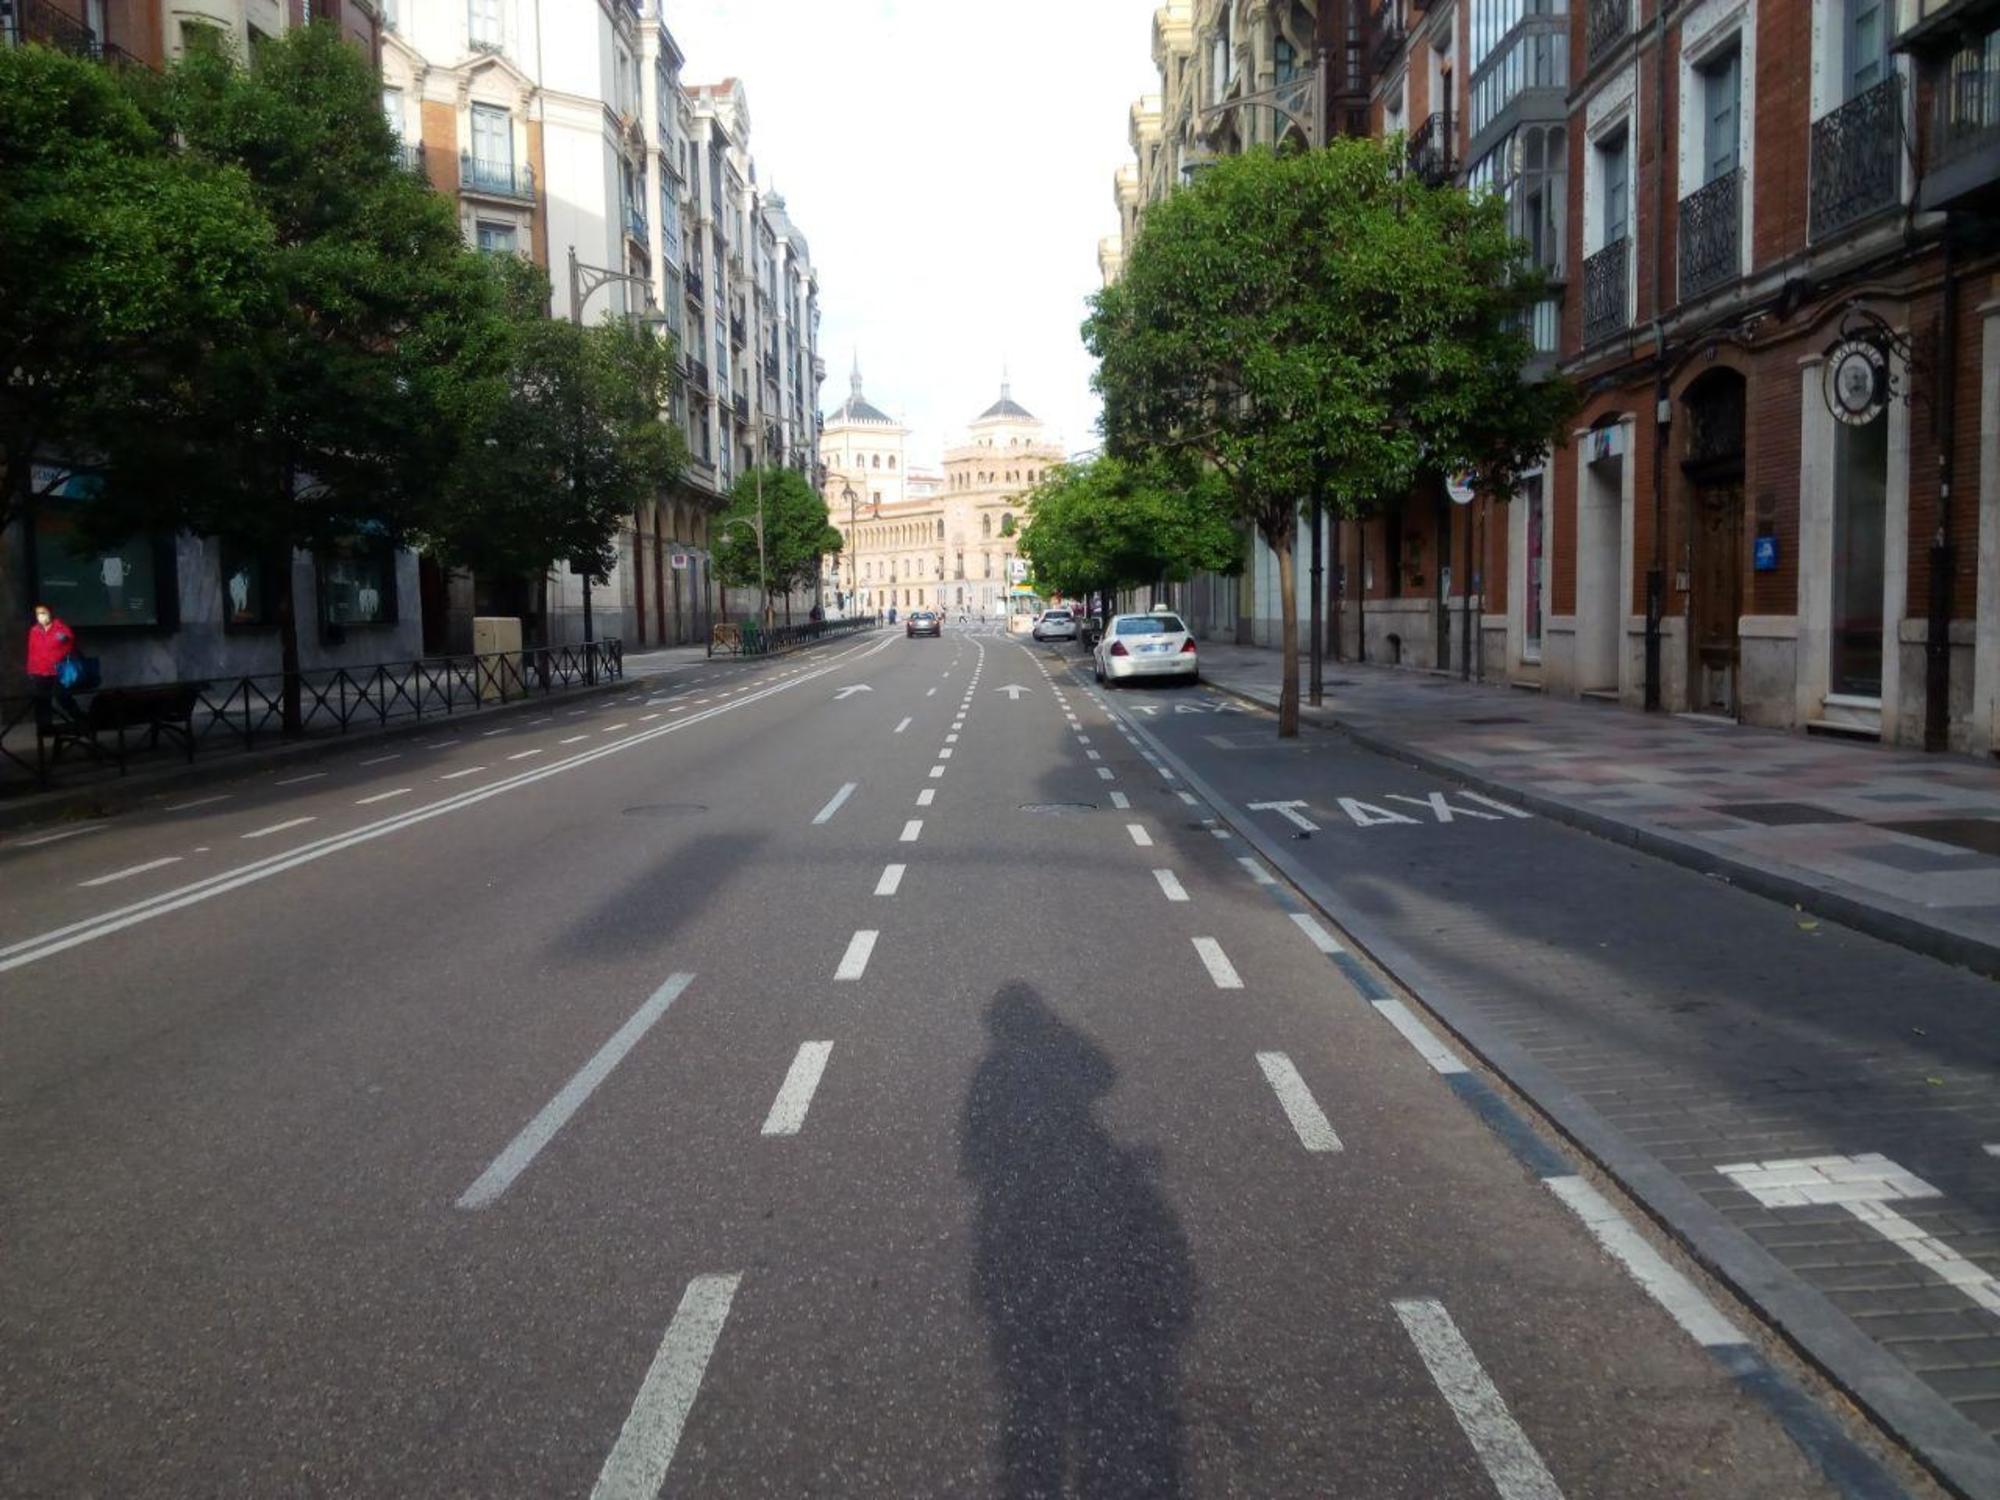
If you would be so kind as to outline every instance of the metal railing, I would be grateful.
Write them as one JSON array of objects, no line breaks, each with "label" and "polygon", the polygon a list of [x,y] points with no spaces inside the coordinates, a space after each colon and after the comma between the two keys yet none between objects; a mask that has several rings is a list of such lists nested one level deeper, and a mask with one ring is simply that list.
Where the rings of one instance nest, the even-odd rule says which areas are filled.
[{"label": "metal railing", "polygon": [[81,19],[62,10],[45,0],[19,0],[18,21],[19,35],[23,41],[37,42],[76,57],[95,60],[101,56],[101,44],[96,32]]},{"label": "metal railing", "polygon": [[1412,174],[1430,186],[1441,186],[1450,181],[1457,171],[1453,114],[1448,110],[1431,114],[1408,136],[1407,161]]},{"label": "metal railing", "polygon": [[1741,206],[1743,175],[1740,166],[1679,200],[1679,298],[1684,302],[1736,279],[1741,273]]},{"label": "metal railing", "polygon": [[747,423],[749,419],[749,402],[747,394],[739,392],[733,396],[732,405],[734,413],[738,421]]},{"label": "metal railing", "polygon": [[[298,675],[300,737],[332,737],[355,728],[449,716],[623,678],[623,641],[613,638],[589,643],[305,671]],[[116,745],[105,743],[109,730],[85,748],[86,760],[58,759],[58,736],[37,725],[35,697],[0,697],[0,793],[50,786],[68,771],[124,774],[135,756],[175,755],[189,758],[202,747],[247,749],[284,736],[285,676],[281,672],[184,683],[133,685],[151,697],[178,688],[192,695],[191,747],[140,748],[145,724],[137,719],[117,732]],[[100,695],[121,691],[116,684],[73,695],[75,715],[53,706],[53,722],[64,724],[63,744],[77,741],[76,729]]]},{"label": "metal railing", "polygon": [[477,158],[470,152],[461,152],[460,187],[491,194],[532,200],[535,192],[532,167],[511,162]]},{"label": "metal railing", "polygon": [[824,639],[880,628],[882,616],[872,614],[837,620],[825,620],[764,628],[755,618],[738,623],[720,622],[713,628],[707,654],[713,656],[718,651],[748,656],[762,655]]},{"label": "metal railing", "polygon": [[698,358],[691,358],[689,362],[689,372],[692,384],[698,392],[707,393],[710,388],[710,371],[706,363]]},{"label": "metal railing", "polygon": [[1372,38],[1370,57],[1372,68],[1378,75],[1385,74],[1406,45],[1408,33],[1396,0],[1387,0],[1370,15],[1370,34]]},{"label": "metal railing", "polygon": [[1628,273],[1630,238],[1626,237],[1610,243],[1583,262],[1582,338],[1585,345],[1594,344],[1623,331],[1629,326]]},{"label": "metal railing", "polygon": [[702,272],[691,268],[685,272],[685,297],[698,307],[704,303],[705,287]]},{"label": "metal railing", "polygon": [[644,209],[635,202],[628,202],[624,208],[624,221],[626,234],[643,246],[649,245],[649,223]]},{"label": "metal railing", "polygon": [[730,339],[733,346],[742,347],[746,342],[746,331],[744,318],[739,314],[731,313],[728,320]]},{"label": "metal railing", "polygon": [[425,147],[421,141],[410,142],[405,140],[397,143],[398,160],[403,169],[418,175],[424,175],[426,168]]},{"label": "metal railing", "polygon": [[1631,0],[1590,0],[1586,20],[1586,67],[1593,67],[1613,50],[1631,31]]},{"label": "metal railing", "polygon": [[1969,46],[1950,57],[1935,91],[1930,166],[1935,169],[1979,152],[2000,151],[2000,66],[1991,65],[1996,55],[1990,44],[1984,48]]},{"label": "metal railing", "polygon": [[1893,74],[1811,125],[1808,236],[1813,242],[1837,233],[1877,213],[1895,207],[1899,200],[1899,164],[1902,146],[1900,77]]}]

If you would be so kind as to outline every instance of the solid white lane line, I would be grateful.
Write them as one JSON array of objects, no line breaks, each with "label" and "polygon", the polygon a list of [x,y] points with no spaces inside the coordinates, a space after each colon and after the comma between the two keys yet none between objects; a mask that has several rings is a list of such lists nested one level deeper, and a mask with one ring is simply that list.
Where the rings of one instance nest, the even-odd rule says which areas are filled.
[{"label": "solid white lane line", "polygon": [[1633,1225],[1590,1184],[1578,1176],[1568,1175],[1544,1179],[1545,1185],[1571,1209],[1599,1242],[1699,1345],[1710,1348],[1745,1343],[1745,1337],[1687,1277],[1665,1260]]},{"label": "solid white lane line", "polygon": [[287,786],[300,784],[323,778],[330,773],[321,770],[320,772],[308,773],[278,780],[272,784],[278,786]]},{"label": "solid white lane line", "polygon": [[1376,1010],[1384,1016],[1439,1073],[1447,1075],[1468,1072],[1467,1066],[1398,999],[1372,1001]]},{"label": "solid white lane line", "polygon": [[1150,847],[1153,841],[1149,833],[1142,825],[1134,823],[1126,825],[1129,834],[1135,844],[1140,847]]},{"label": "solid white lane line", "polygon": [[216,794],[167,806],[161,811],[174,812],[187,810],[231,799],[234,794]]},{"label": "solid white lane line", "polygon": [[892,863],[885,866],[874,892],[878,896],[892,896],[896,894],[906,868],[906,864]]},{"label": "solid white lane line", "polygon": [[401,758],[400,753],[394,753],[363,760],[357,763],[359,767],[367,767],[389,762]]},{"label": "solid white lane line", "polygon": [[858,783],[849,782],[843,784],[822,808],[815,815],[812,821],[814,825],[823,825],[829,821],[858,787]]},{"label": "solid white lane line", "polygon": [[899,837],[899,842],[915,842],[920,838],[924,820],[918,819],[907,820]]},{"label": "solid white lane line", "polygon": [[853,935],[834,976],[836,981],[856,981],[862,978],[865,972],[876,941],[879,935],[879,930],[857,930]]},{"label": "solid white lane line", "polygon": [[1172,871],[1167,869],[1154,869],[1153,874],[1163,893],[1170,902],[1187,902],[1189,898],[1186,891]]},{"label": "solid white lane line", "polygon": [[80,887],[98,887],[114,883],[149,871],[180,862],[181,856],[168,856],[142,863],[102,876],[79,882]]},{"label": "solid white lane line", "polygon": [[1100,779],[1107,781],[1115,779],[1115,772],[1110,768],[1101,766],[1097,768],[1097,774]]},{"label": "solid white lane line", "polygon": [[898,723],[892,732],[896,734],[900,734],[906,731],[912,721],[912,717],[906,716]]},{"label": "solid white lane line", "polygon": [[1113,791],[1110,796],[1113,807],[1120,810],[1129,810],[1130,806],[1129,798],[1123,792]]},{"label": "solid white lane line", "polygon": [[362,806],[374,804],[407,794],[413,789],[408,786],[387,791],[357,800],[355,805]]},{"label": "solid white lane line", "polygon": [[1258,885],[1275,885],[1276,881],[1256,858],[1249,856],[1240,856],[1238,861]]},{"label": "solid white lane line", "polygon": [[1410,1299],[1392,1304],[1429,1372],[1481,1462],[1501,1500],[1561,1500],[1561,1492],[1443,1305],[1434,1299]]},{"label": "solid white lane line", "polygon": [[1211,937],[1194,937],[1192,942],[1216,986],[1223,989],[1243,989],[1242,980],[1217,941]]},{"label": "solid white lane line", "polygon": [[657,1500],[710,1358],[717,1343],[741,1278],[740,1273],[702,1275],[690,1283],[664,1336],[619,1435],[592,1489],[590,1500]]},{"label": "solid white lane line", "polygon": [[915,805],[926,807],[933,804],[936,794],[935,789],[926,788],[918,793]]},{"label": "solid white lane line", "polygon": [[498,1199],[572,1117],[593,1092],[694,980],[691,973],[672,974],[535,1116],[456,1202],[461,1210],[483,1209]]},{"label": "solid white lane line", "polygon": [[1343,951],[1341,945],[1311,916],[1304,912],[1291,913],[1291,919],[1322,954],[1334,955]]},{"label": "solid white lane line", "polygon": [[830,1041],[808,1041],[801,1045],[765,1120],[761,1133],[766,1136],[798,1134],[803,1125],[810,1104],[823,1073],[834,1043]]},{"label": "solid white lane line", "polygon": [[240,836],[244,840],[258,839],[304,825],[317,820],[315,816],[304,816],[284,821]]},{"label": "solid white lane line", "polygon": [[462,778],[485,770],[485,766],[475,766],[439,776],[440,781],[448,781]]},{"label": "solid white lane line", "polygon": [[516,753],[508,756],[507,759],[511,761],[524,759],[539,756],[545,752],[539,748]]},{"label": "solid white lane line", "polygon": [[1289,1056],[1282,1052],[1265,1051],[1256,1054],[1256,1060],[1305,1149],[1314,1152],[1340,1152],[1343,1148],[1341,1141]]}]

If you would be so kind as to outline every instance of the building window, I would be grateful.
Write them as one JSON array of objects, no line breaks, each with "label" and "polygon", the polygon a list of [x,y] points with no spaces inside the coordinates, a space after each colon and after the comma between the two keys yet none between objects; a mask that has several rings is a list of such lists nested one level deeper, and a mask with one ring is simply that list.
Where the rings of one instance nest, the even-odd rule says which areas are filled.
[{"label": "building window", "polygon": [[384,542],[358,540],[351,545],[318,557],[318,599],[322,626],[329,631],[354,626],[393,624],[397,618],[394,550]]},{"label": "building window", "polygon": [[224,624],[229,630],[270,626],[276,623],[277,568],[282,565],[272,554],[225,539],[220,546],[220,567]]},{"label": "building window", "polygon": [[479,221],[476,225],[476,238],[477,248],[481,253],[496,255],[514,255],[517,251],[517,228],[514,224]]},{"label": "building window", "polygon": [[392,135],[399,141],[404,139],[405,131],[403,91],[397,88],[385,87],[382,91],[382,104],[385,119]]},{"label": "building window", "polygon": [[892,454],[888,460],[888,468],[893,471],[896,467],[896,459]]},{"label": "building window", "polygon": [[1888,70],[1888,0],[1845,0],[1845,62],[1847,99],[1852,100],[1884,80]]},{"label": "building window", "polygon": [[1599,248],[1617,243],[1627,237],[1629,230],[1629,136],[1623,129],[1613,137],[1597,144],[1596,151],[1602,212]]},{"label": "building window", "polygon": [[1706,64],[1701,71],[1704,142],[1704,183],[1713,182],[1737,170],[1740,154],[1741,52],[1733,47],[1727,54]]},{"label": "building window", "polygon": [[42,494],[31,514],[31,591],[69,625],[79,628],[145,627],[171,629],[178,623],[174,541],[170,536],[139,536],[102,548],[91,545],[79,534],[75,515],[98,493],[99,481],[92,475],[77,474],[52,485],[46,471],[37,471],[30,480]]},{"label": "building window", "polygon": [[468,19],[468,33],[471,46],[477,49],[497,49],[502,45],[501,8],[502,0],[469,0]]},{"label": "building window", "polygon": [[476,104],[471,109],[471,131],[475,168],[482,174],[490,173],[498,180],[512,181],[513,145],[511,121],[507,111],[497,106]]}]

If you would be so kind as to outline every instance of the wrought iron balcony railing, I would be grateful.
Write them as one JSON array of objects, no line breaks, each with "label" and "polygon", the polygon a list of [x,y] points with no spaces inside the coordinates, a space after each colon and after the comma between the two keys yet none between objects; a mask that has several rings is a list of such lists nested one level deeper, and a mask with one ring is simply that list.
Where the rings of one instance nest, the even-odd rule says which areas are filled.
[{"label": "wrought iron balcony railing", "polygon": [[746,424],[749,420],[749,402],[747,394],[738,391],[733,397],[732,406],[737,420]]},{"label": "wrought iron balcony railing", "polygon": [[1449,110],[1429,115],[1408,138],[1407,159],[1411,173],[1430,186],[1440,186],[1450,181],[1457,171],[1454,120]]},{"label": "wrought iron balcony railing", "polygon": [[741,347],[746,343],[746,332],[745,321],[741,314],[732,313],[729,318],[729,329],[731,342],[734,346]]},{"label": "wrought iron balcony railing", "polygon": [[685,297],[698,307],[703,303],[705,290],[702,273],[695,269],[690,269],[686,272],[685,283]]},{"label": "wrought iron balcony railing", "polygon": [[1629,325],[1629,260],[1630,238],[1626,237],[1610,243],[1583,262],[1582,338],[1585,345],[1595,344],[1624,331]]},{"label": "wrought iron balcony railing", "polygon": [[60,9],[46,0],[19,0],[18,21],[21,40],[36,42],[76,57],[95,60],[101,56],[101,42],[94,29],[79,18]]},{"label": "wrought iron balcony railing", "polygon": [[626,203],[624,210],[624,221],[626,234],[643,246],[649,244],[649,225],[645,211],[636,203]]},{"label": "wrought iron balcony railing", "polygon": [[1681,199],[1679,206],[1678,246],[1679,254],[1679,297],[1684,302],[1736,279],[1741,273],[1741,207],[1743,176],[1740,166]]},{"label": "wrought iron balcony railing", "polygon": [[1900,76],[1893,74],[1814,123],[1811,128],[1808,233],[1813,242],[1835,234],[1895,205],[1899,202],[1899,165],[1902,148]]},{"label": "wrought iron balcony railing", "polygon": [[1593,67],[1608,54],[1631,32],[1631,0],[1590,0],[1586,20],[1586,67]]},{"label": "wrought iron balcony railing", "polygon": [[1384,75],[1407,44],[1408,32],[1395,0],[1387,0],[1373,12],[1370,18],[1370,63],[1376,75]]},{"label": "wrought iron balcony railing", "polygon": [[531,200],[535,194],[532,168],[511,162],[479,158],[470,152],[461,152],[460,181],[463,189],[494,195]]},{"label": "wrought iron balcony railing", "polygon": [[692,358],[689,362],[689,373],[694,390],[706,394],[710,389],[710,371],[706,363],[698,358]]},{"label": "wrought iron balcony railing", "polygon": [[403,169],[420,176],[424,175],[426,170],[424,144],[420,141],[398,141],[397,146],[398,160]]}]

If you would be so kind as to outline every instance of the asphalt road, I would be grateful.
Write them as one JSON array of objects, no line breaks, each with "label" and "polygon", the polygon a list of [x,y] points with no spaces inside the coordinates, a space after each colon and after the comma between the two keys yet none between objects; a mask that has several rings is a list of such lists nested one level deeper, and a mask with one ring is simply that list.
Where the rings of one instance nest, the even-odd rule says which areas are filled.
[{"label": "asphalt road", "polygon": [[199,792],[92,827],[17,836],[0,850],[0,1488],[6,1495],[906,1495],[1805,1496],[1897,1493],[1830,1408],[1815,1405],[1543,1140],[1519,1137],[1417,1013],[1329,950],[1339,936],[1273,894],[1269,873],[1042,651],[953,629],[942,641],[858,640],[768,665],[717,667],[684,686],[406,745]]}]

